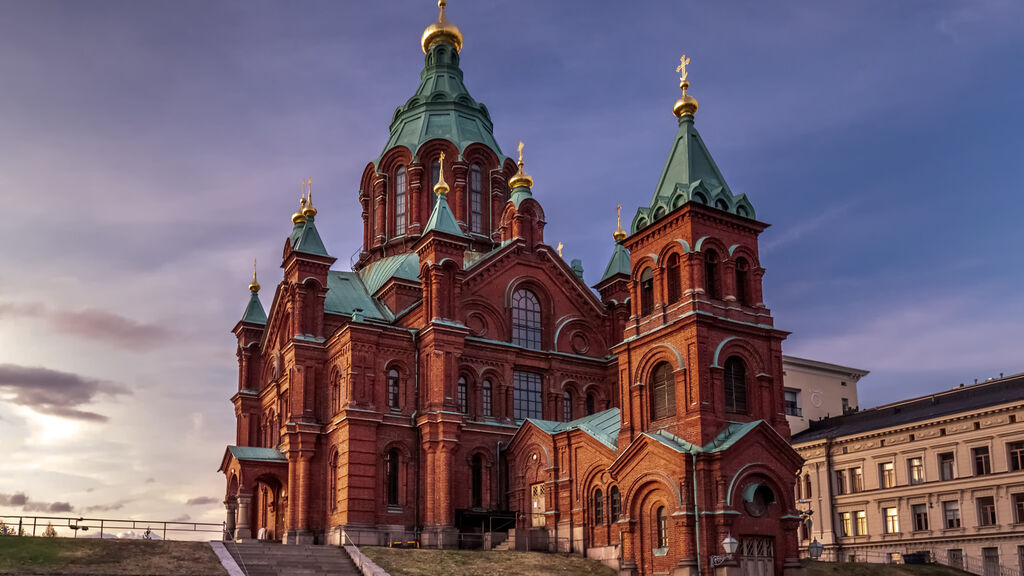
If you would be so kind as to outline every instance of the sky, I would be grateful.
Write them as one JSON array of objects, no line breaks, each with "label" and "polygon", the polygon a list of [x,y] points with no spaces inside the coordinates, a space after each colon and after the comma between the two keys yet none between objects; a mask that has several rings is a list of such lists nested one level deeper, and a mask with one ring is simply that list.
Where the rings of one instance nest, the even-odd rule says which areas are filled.
[{"label": "sky", "polygon": [[[0,513],[221,522],[224,479],[216,471],[235,424],[230,397],[238,387],[233,326],[246,306],[252,262],[256,257],[267,308],[303,178],[313,178],[320,232],[339,269],[347,269],[362,240],[358,188],[362,169],[382,151],[393,110],[415,92],[423,62],[419,36],[438,11],[432,1],[342,2],[195,1],[149,2],[9,0],[0,4],[0,449]],[[466,37],[461,62],[469,92],[490,109],[498,142],[507,155],[523,139],[527,166],[547,216],[546,241],[565,244],[565,258],[582,258],[588,284],[597,283],[611,253],[617,202],[626,220],[651,198],[674,135],[679,55],[689,55],[690,93],[701,102],[695,123],[734,193],[745,193],[768,228],[760,237],[765,297],[778,327],[792,332],[783,345],[787,354],[871,370],[858,389],[862,408],[1024,370],[1022,231],[1024,115],[1021,111],[1024,4],[1016,0],[576,2],[451,0],[447,14]]]}]

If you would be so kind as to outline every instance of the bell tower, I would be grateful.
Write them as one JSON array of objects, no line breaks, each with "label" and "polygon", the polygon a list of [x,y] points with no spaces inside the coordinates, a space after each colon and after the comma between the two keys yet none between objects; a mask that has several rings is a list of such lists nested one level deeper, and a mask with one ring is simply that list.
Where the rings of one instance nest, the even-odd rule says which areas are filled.
[{"label": "bell tower", "polygon": [[785,438],[790,436],[784,413],[781,344],[788,333],[774,328],[771,313],[762,302],[758,236],[768,225],[755,219],[753,207],[744,195],[733,195],[694,124],[698,101],[688,93],[686,65],[690,62],[684,55],[678,68],[682,95],[672,108],[679,127],[651,203],[636,212],[629,235],[620,244],[629,255],[628,284],[630,307],[623,340],[613,351],[619,356],[622,421],[619,443],[626,446],[641,433],[663,431],[698,446],[705,446],[731,424],[764,420]]}]

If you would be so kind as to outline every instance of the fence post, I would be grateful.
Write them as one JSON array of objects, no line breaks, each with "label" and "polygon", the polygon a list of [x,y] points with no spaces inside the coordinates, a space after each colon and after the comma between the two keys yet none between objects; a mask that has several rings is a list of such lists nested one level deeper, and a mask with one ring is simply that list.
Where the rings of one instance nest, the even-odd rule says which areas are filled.
[{"label": "fence post", "polygon": [[104,536],[104,521],[102,520],[100,520],[100,540],[102,540]]}]

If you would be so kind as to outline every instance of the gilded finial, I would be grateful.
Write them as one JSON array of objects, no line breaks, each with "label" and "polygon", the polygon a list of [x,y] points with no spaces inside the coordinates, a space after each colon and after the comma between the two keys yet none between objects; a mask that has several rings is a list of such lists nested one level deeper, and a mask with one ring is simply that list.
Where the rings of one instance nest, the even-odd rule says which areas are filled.
[{"label": "gilded finial", "polygon": [[520,187],[532,188],[533,184],[533,179],[525,173],[524,168],[523,151],[524,143],[520,140],[517,150],[518,148],[519,159],[517,163],[518,169],[516,173],[509,181],[509,188],[514,189]]},{"label": "gilded finial", "polygon": [[312,181],[311,177],[306,181],[304,182],[304,186],[307,191],[307,202],[302,211],[303,215],[308,218],[316,217],[317,211],[312,202]]},{"label": "gilded finial", "polygon": [[617,204],[617,230],[612,234],[616,242],[621,242],[627,237],[627,233],[622,229],[621,220],[621,204]]},{"label": "gilded finial", "polygon": [[292,222],[296,224],[301,223],[306,221],[306,217],[304,213],[306,204],[306,181],[302,179],[302,195],[300,201],[300,205],[299,210],[292,215]]},{"label": "gilded finial", "polygon": [[433,189],[438,196],[445,195],[449,192],[449,187],[444,178],[444,162],[445,156],[444,152],[441,152],[439,158],[439,178]]},{"label": "gilded finial", "polygon": [[257,276],[256,269],[257,264],[256,259],[254,259],[252,280],[249,286],[249,290],[254,293],[258,292],[260,290],[260,286],[257,280]]},{"label": "gilded finial", "polygon": [[446,42],[454,46],[457,52],[462,50],[463,39],[460,29],[446,19],[445,9],[447,4],[446,0],[438,0],[439,13],[438,20],[426,28],[423,33],[421,40],[421,46],[425,54],[436,44],[440,42]]},{"label": "gilded finial", "polygon": [[557,246],[557,252],[560,258],[561,258],[563,254],[562,254],[564,246],[563,242],[559,242]]},{"label": "gilded finial", "polygon": [[698,106],[697,100],[688,94],[687,90],[689,86],[688,77],[687,66],[691,61],[685,54],[680,57],[680,63],[675,70],[680,73],[680,87],[682,91],[682,96],[676,102],[673,108],[673,112],[677,117],[681,118],[686,115],[693,116],[697,110]]}]

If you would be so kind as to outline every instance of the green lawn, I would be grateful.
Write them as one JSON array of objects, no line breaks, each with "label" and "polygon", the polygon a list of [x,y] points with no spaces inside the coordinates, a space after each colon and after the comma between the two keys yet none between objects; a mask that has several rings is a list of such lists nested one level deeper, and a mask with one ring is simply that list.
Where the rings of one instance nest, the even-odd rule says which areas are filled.
[{"label": "green lawn", "polygon": [[31,574],[118,575],[201,576],[225,575],[225,571],[207,542],[181,542],[103,539],[79,539],[3,536],[0,540],[0,573]]},{"label": "green lawn", "polygon": [[416,549],[401,549],[367,546],[359,549],[392,576],[566,576],[615,576],[615,571],[599,562],[585,559],[574,555],[531,552]]}]

